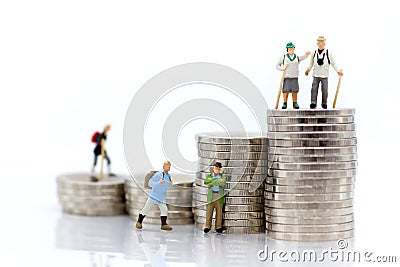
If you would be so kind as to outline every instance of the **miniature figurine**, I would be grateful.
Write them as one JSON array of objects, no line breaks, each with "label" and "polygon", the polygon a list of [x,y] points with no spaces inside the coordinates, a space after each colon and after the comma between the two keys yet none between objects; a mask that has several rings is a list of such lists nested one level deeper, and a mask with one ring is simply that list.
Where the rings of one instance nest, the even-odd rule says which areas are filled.
[{"label": "miniature figurine", "polygon": [[95,168],[97,164],[97,159],[100,154],[102,157],[101,162],[100,175],[100,179],[102,179],[103,173],[103,167],[102,169],[103,160],[104,158],[107,162],[108,170],[108,175],[110,176],[114,176],[116,175],[111,172],[111,161],[106,150],[105,149],[105,142],[107,138],[107,134],[111,128],[111,127],[108,123],[104,128],[102,133],[99,132],[95,132],[92,137],[92,142],[96,144],[94,151],[94,162],[91,171],[91,177],[92,181],[98,181],[98,179],[95,175]]},{"label": "miniature figurine", "polygon": [[216,210],[215,223],[215,230],[219,233],[223,233],[222,222],[222,212],[224,201],[224,188],[226,181],[226,175],[219,173],[223,165],[219,162],[215,162],[213,169],[213,173],[208,174],[203,184],[209,187],[208,192],[207,199],[206,220],[206,224],[204,230],[205,234],[206,233],[210,232],[213,214],[214,209]]},{"label": "miniature figurine", "polygon": [[310,108],[315,109],[317,105],[317,100],[319,84],[321,83],[322,99],[322,108],[327,110],[328,86],[329,66],[331,65],[333,67],[340,77],[343,76],[343,72],[338,68],[331,52],[325,49],[325,42],[326,40],[324,36],[319,36],[317,39],[317,43],[318,49],[314,52],[313,56],[310,60],[310,63],[305,73],[306,77],[313,67],[313,80],[311,92],[311,101]]},{"label": "miniature figurine", "polygon": [[141,212],[140,212],[136,226],[137,229],[142,229],[142,224],[145,217],[151,210],[154,204],[156,204],[160,210],[161,214],[161,230],[171,231],[173,228],[167,224],[167,220],[168,210],[166,203],[166,192],[172,184],[171,176],[169,173],[171,165],[170,161],[165,161],[163,165],[163,170],[155,173],[148,182],[148,184],[152,189],[145,205]]},{"label": "miniature figurine", "polygon": [[299,73],[299,69],[298,67],[300,62],[304,60],[311,54],[308,50],[305,55],[301,56],[297,56],[294,52],[295,46],[292,42],[288,42],[286,46],[287,53],[281,56],[276,66],[277,69],[284,72],[282,77],[284,78],[283,83],[282,89],[284,102],[283,103],[282,109],[286,109],[287,107],[288,96],[290,92],[292,96],[293,106],[294,109],[299,109],[299,106],[297,102],[297,94],[299,90],[299,84],[298,79]]}]

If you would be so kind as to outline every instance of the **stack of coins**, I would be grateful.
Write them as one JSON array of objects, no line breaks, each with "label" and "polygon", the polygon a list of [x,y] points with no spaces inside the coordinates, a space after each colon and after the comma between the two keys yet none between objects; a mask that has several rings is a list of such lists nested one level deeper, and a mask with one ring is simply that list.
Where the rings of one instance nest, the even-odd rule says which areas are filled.
[{"label": "stack of coins", "polygon": [[[193,188],[193,176],[177,175],[171,174],[173,183],[167,191],[166,195],[166,199],[168,210],[167,223],[173,225],[193,224],[192,200]],[[142,182],[131,179],[127,179],[125,182],[125,189],[126,205],[127,211],[131,218],[136,221],[148,198],[151,189],[144,188]],[[147,215],[143,221],[144,224],[161,224],[160,218],[161,214],[159,208],[154,204],[152,211]]]},{"label": "stack of coins", "polygon": [[305,241],[310,240],[334,240],[353,237],[354,231],[353,200],[353,193],[357,164],[356,139],[353,109],[337,109],[333,110],[269,110],[267,114],[268,136],[269,143],[268,150],[268,157],[271,177],[267,178],[265,189],[265,207],[267,235],[276,239]]},{"label": "stack of coins", "polygon": [[100,181],[96,182],[92,182],[89,175],[85,174],[70,174],[57,177],[57,184],[58,198],[64,212],[78,215],[99,216],[107,216],[125,214],[124,183],[124,178],[118,177],[107,177]]},{"label": "stack of coins", "polygon": [[[226,176],[226,184],[224,188],[225,198],[225,203],[223,209],[223,220],[222,225],[227,233],[257,233],[265,231],[264,204],[263,191],[264,193],[264,182],[268,168],[267,154],[266,151],[267,138],[259,135],[254,135],[236,134],[232,136],[221,134],[209,133],[211,134],[198,134],[196,138],[198,148],[199,162],[195,185],[193,192],[193,204],[195,216],[196,227],[201,230],[205,229],[207,202],[208,186],[204,185],[204,181],[207,175],[213,172],[213,167],[216,162],[220,162],[222,166],[221,172]],[[212,228],[215,228],[215,213],[214,211],[212,222]]]}]

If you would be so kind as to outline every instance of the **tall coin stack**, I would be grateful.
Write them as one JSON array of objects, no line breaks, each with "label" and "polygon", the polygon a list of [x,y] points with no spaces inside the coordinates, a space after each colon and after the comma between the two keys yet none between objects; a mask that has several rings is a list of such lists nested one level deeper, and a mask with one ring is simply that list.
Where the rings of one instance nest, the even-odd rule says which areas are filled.
[{"label": "tall coin stack", "polygon": [[265,202],[266,224],[267,233],[271,238],[287,240],[307,241],[322,240],[335,240],[352,237],[354,233],[353,198],[353,193],[357,163],[356,138],[353,109],[335,109],[333,110],[269,110],[267,114],[268,136],[269,143],[268,150],[268,157],[271,177],[267,177],[265,189]]},{"label": "tall coin stack", "polygon": [[[196,227],[201,230],[205,229],[208,187],[204,185],[204,181],[207,175],[213,172],[213,167],[216,161],[222,164],[221,173],[226,174],[226,184],[224,188],[225,198],[225,202],[223,210],[223,220],[222,225],[225,229],[227,233],[257,233],[265,231],[265,222],[263,204],[264,180],[268,169],[267,164],[267,157],[266,150],[267,138],[260,136],[248,136],[241,134],[231,136],[222,134],[198,134],[196,138],[198,149],[199,163],[195,186],[193,190],[193,205],[195,216]],[[215,227],[215,211],[212,222],[212,227]]]},{"label": "tall coin stack", "polygon": [[[175,175],[171,175],[173,183],[167,191],[166,195],[166,199],[168,210],[167,223],[173,225],[193,224],[192,198],[193,186],[193,177],[182,175]],[[131,218],[136,221],[147,200],[151,189],[146,189],[138,185],[137,181],[128,178],[125,182],[125,189],[126,205],[127,211]],[[144,224],[148,223],[151,224],[161,224],[160,218],[161,214],[157,206],[154,204],[152,211],[147,215],[143,221]]]},{"label": "tall coin stack", "polygon": [[118,177],[107,177],[100,181],[96,182],[92,182],[88,174],[70,174],[57,177],[57,186],[58,198],[64,212],[78,215],[99,216],[108,216],[125,214],[124,183],[124,178]]}]

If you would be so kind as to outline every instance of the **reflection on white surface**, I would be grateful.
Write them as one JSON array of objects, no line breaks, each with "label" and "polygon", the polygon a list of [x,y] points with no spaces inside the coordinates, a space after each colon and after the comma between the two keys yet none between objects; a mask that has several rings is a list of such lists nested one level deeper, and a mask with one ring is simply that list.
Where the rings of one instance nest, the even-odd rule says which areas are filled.
[{"label": "reflection on white surface", "polygon": [[[315,265],[315,262],[281,262],[276,255],[273,261],[269,258],[262,262],[258,257],[258,252],[268,247],[269,253],[273,250],[287,252],[313,250],[319,255],[324,250],[331,248],[337,249],[337,241],[327,242],[300,242],[284,241],[269,239],[263,234],[246,235],[206,234],[196,229],[191,225],[174,226],[173,232],[165,232],[160,230],[158,225],[144,224],[143,230],[137,231],[134,227],[135,223],[127,216],[105,217],[90,217],[62,214],[56,223],[55,234],[55,248],[64,251],[77,251],[86,253],[91,266],[95,267],[110,266],[278,266],[292,264],[303,266]],[[323,266],[354,266],[350,263],[323,261]],[[350,238],[348,249],[353,248],[354,240]]]}]

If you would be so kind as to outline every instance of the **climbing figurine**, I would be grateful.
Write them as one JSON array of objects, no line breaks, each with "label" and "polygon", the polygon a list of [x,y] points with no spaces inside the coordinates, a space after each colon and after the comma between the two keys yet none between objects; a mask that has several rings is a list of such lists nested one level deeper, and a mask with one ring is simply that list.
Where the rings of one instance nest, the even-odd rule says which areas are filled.
[{"label": "climbing figurine", "polygon": [[317,43],[318,49],[314,53],[310,60],[310,63],[305,73],[306,77],[313,68],[313,80],[311,92],[311,101],[310,108],[314,110],[317,106],[317,98],[318,94],[319,84],[321,84],[322,98],[322,103],[321,105],[323,109],[327,109],[328,88],[329,66],[331,65],[340,77],[344,75],[341,69],[339,69],[333,57],[332,53],[325,48],[325,42],[326,40],[324,36],[319,36],[317,39]]},{"label": "climbing figurine", "polygon": [[299,72],[299,63],[307,58],[311,54],[308,50],[305,55],[301,56],[297,56],[295,53],[295,46],[292,42],[288,42],[286,46],[286,53],[280,57],[276,67],[279,71],[283,71],[283,84],[282,89],[284,102],[283,103],[282,109],[286,109],[287,107],[288,96],[290,92],[292,96],[293,106],[294,109],[300,109],[297,100],[297,94],[299,91],[299,84],[298,80]]},{"label": "climbing figurine", "polygon": [[[103,132],[95,132],[92,136],[92,142],[96,144],[96,145],[93,151],[94,155],[94,160],[93,165],[91,171],[91,180],[96,183],[99,179],[102,180],[103,178],[103,162],[104,158],[107,161],[108,173],[109,176],[114,176],[116,175],[111,172],[111,161],[105,149],[105,142],[107,138],[107,134],[111,128],[112,127],[108,124],[104,127]],[[96,177],[95,172],[95,168],[97,164],[97,159],[101,154],[101,162],[100,173],[99,178]]]}]

